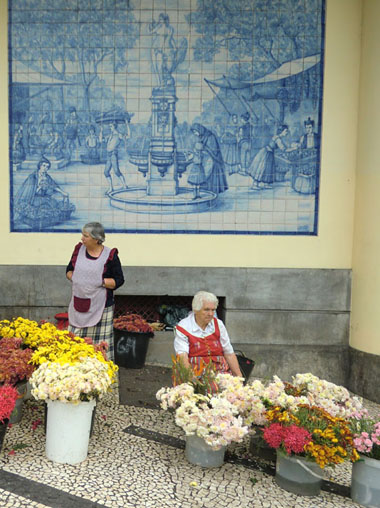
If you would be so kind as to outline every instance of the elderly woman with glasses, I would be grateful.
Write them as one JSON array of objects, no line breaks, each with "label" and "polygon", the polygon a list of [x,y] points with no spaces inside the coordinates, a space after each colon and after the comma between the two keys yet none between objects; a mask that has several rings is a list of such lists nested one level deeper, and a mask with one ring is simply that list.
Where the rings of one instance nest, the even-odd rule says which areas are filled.
[{"label": "elderly woman with glasses", "polygon": [[125,283],[117,249],[104,246],[105,234],[102,224],[95,222],[91,222],[83,226],[81,242],[76,245],[66,270],[66,276],[72,283],[72,295],[68,310],[69,322],[69,331],[80,337],[90,337],[95,345],[105,341],[108,346],[107,355],[110,360],[114,360],[113,325],[114,302],[113,291]]},{"label": "elderly woman with glasses", "polygon": [[214,294],[200,290],[194,297],[192,303],[192,311],[189,316],[180,321],[175,328],[174,350],[186,367],[195,366],[199,366],[202,360],[207,364],[212,361],[214,364],[217,372],[229,373],[235,376],[243,377],[227,331],[222,321],[216,317],[216,311],[218,304],[218,299]]}]

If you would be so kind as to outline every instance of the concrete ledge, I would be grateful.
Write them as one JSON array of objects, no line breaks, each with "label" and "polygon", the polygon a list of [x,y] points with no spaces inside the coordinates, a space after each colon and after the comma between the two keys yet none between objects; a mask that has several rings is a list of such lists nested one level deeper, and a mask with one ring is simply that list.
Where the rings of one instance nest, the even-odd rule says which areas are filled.
[{"label": "concrete ledge", "polygon": [[349,313],[335,313],[319,311],[308,311],[255,310],[245,311],[229,309],[226,315],[226,325],[232,340],[247,344],[270,344],[319,345],[347,345],[350,317]]},{"label": "concrete ledge", "polygon": [[[116,293],[122,295],[171,295],[192,296],[200,289],[206,289],[218,295],[226,297],[226,308],[241,310],[303,310],[341,312],[350,312],[351,282],[351,271],[332,269],[278,269],[191,267],[123,267],[125,283]],[[0,307],[13,305],[24,306],[52,306],[67,305],[70,295],[71,287],[65,276],[65,266],[19,265],[0,265],[0,283],[3,290],[0,294]]]},{"label": "concrete ledge", "polygon": [[349,349],[349,360],[350,368],[347,387],[355,393],[375,402],[380,403],[380,385],[379,381],[380,377],[380,355],[375,355],[357,350],[351,347]]}]

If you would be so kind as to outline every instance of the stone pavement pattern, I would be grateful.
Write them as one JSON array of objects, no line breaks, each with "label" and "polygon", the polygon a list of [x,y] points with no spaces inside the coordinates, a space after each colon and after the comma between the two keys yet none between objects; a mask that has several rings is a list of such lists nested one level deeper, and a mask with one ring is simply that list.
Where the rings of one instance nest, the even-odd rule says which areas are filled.
[{"label": "stone pavement pattern", "polygon": [[[0,457],[0,507],[77,508],[125,507],[148,508],[278,508],[287,507],[338,508],[359,506],[346,496],[324,491],[317,497],[300,497],[283,490],[276,485],[272,474],[266,474],[265,469],[246,466],[244,461],[248,456],[249,440],[228,449],[243,461],[236,463],[227,460],[221,468],[205,469],[190,464],[186,461],[183,448],[183,431],[175,425],[172,413],[157,409],[120,405],[117,389],[98,402],[93,435],[90,440],[88,459],[77,466],[57,464],[48,460],[45,455],[44,414],[43,405],[30,399],[25,402],[22,420],[7,431]],[[336,467],[328,479],[346,487],[350,484],[351,464]],[[371,410],[379,407],[372,403],[368,403]]]}]

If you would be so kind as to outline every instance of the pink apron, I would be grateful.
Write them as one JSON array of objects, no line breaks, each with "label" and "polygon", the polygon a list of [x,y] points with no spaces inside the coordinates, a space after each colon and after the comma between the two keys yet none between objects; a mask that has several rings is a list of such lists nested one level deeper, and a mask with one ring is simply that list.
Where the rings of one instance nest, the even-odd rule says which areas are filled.
[{"label": "pink apron", "polygon": [[68,312],[70,325],[75,327],[82,328],[94,326],[101,320],[105,306],[107,294],[107,290],[102,287],[104,268],[110,253],[110,248],[104,246],[103,251],[97,259],[88,259],[86,256],[86,249],[84,245],[81,245],[78,254],[72,276],[72,297],[69,306]]}]

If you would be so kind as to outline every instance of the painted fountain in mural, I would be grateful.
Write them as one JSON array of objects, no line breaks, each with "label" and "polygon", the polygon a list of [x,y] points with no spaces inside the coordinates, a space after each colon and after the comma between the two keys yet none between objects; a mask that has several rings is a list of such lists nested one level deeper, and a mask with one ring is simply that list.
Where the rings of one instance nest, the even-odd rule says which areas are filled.
[{"label": "painted fountain in mural", "polygon": [[148,149],[128,149],[130,163],[134,164],[147,180],[146,186],[114,190],[109,193],[110,202],[112,206],[128,211],[163,213],[174,213],[201,212],[213,207],[217,199],[217,194],[209,190],[201,189],[194,189],[180,186],[180,179],[190,164],[194,164],[193,155],[190,151],[178,149],[175,137],[176,115],[175,116],[177,98],[175,81],[172,74],[184,59],[187,51],[187,41],[184,37],[178,46],[174,43],[172,30],[167,17],[162,13],[158,21],[151,23],[149,29],[153,35],[152,54],[152,65],[159,85],[152,89],[151,102],[151,129]]}]

